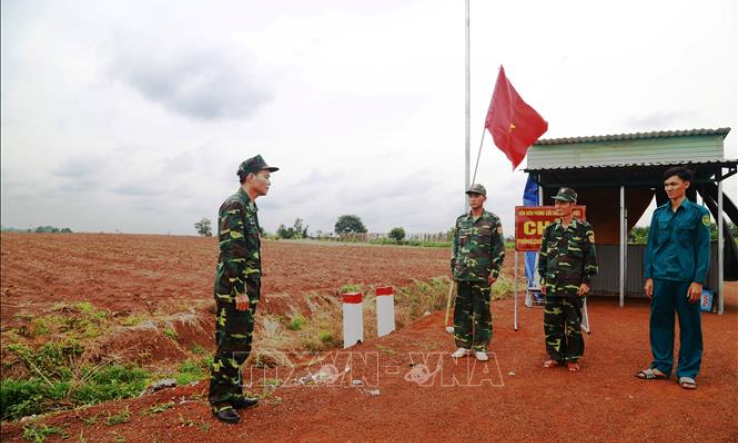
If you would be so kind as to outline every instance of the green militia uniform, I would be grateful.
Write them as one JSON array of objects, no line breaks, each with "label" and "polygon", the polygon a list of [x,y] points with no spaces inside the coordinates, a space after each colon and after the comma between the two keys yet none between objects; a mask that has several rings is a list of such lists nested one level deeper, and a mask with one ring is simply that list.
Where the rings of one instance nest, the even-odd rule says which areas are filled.
[{"label": "green militia uniform", "polygon": [[492,338],[492,318],[490,310],[491,287],[488,281],[489,276],[497,278],[504,260],[505,248],[502,226],[498,217],[486,210],[476,219],[470,213],[460,216],[456,221],[453,243],[453,253],[451,261],[451,268],[454,279],[457,283],[457,292],[455,301],[454,320],[455,339],[457,347],[485,352]]},{"label": "green militia uniform", "polygon": [[[218,229],[220,253],[217,265],[214,282],[214,295],[216,303],[216,330],[215,335],[217,350],[214,358],[210,385],[209,400],[214,410],[243,398],[240,368],[250,353],[251,349],[255,313],[260,296],[261,276],[261,265],[259,228],[256,205],[241,187],[236,193],[227,199],[220,208]],[[249,309],[242,311],[236,309],[235,297],[244,294],[249,296]]]},{"label": "green militia uniform", "polygon": [[582,283],[590,284],[591,278],[597,274],[598,268],[594,244],[594,233],[591,225],[585,221],[574,218],[566,229],[559,218],[547,226],[544,233],[538,263],[538,270],[542,285],[546,286],[546,299],[544,313],[544,329],[546,340],[546,349],[551,359],[560,363],[567,362],[575,362],[582,357],[584,350],[584,342],[581,331],[582,314],[581,309],[583,304],[582,297],[578,296],[578,289]]}]

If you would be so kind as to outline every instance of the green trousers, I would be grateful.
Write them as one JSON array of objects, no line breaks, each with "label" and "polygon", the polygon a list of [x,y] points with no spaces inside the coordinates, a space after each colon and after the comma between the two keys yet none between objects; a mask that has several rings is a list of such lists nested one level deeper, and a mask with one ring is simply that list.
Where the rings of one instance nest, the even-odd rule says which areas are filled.
[{"label": "green trousers", "polygon": [[455,301],[454,320],[454,336],[457,347],[486,352],[493,335],[492,324],[492,317],[490,309],[491,286],[486,282],[473,282],[457,281],[457,292]]},{"label": "green trousers", "polygon": [[248,279],[246,283],[246,290],[250,303],[249,309],[244,311],[237,310],[235,304],[234,297],[220,298],[216,296],[216,326],[215,337],[217,348],[213,361],[210,383],[209,400],[214,409],[231,403],[234,399],[243,397],[243,388],[241,374],[241,367],[251,352],[255,315],[260,296],[260,279]]},{"label": "green trousers", "polygon": [[581,330],[582,312],[581,314],[582,298],[547,296],[544,311],[544,328],[546,349],[551,359],[560,363],[567,362],[575,362],[583,356],[584,348],[584,342]]}]

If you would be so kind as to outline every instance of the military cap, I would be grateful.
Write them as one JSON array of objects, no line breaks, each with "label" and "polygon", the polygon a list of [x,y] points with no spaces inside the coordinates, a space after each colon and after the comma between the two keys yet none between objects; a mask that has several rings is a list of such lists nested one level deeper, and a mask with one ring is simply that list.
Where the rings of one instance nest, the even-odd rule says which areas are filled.
[{"label": "military cap", "polygon": [[557,195],[551,198],[559,201],[576,203],[577,199],[577,194],[574,190],[570,188],[563,187],[558,190]]},{"label": "military cap", "polygon": [[271,172],[277,171],[280,168],[268,166],[265,161],[261,155],[256,155],[256,156],[249,158],[241,163],[237,172],[238,177],[243,177],[251,173],[256,173],[261,170],[267,169]]},{"label": "military cap", "polygon": [[486,196],[486,190],[484,186],[480,184],[473,184],[466,190],[466,194],[474,193]]}]

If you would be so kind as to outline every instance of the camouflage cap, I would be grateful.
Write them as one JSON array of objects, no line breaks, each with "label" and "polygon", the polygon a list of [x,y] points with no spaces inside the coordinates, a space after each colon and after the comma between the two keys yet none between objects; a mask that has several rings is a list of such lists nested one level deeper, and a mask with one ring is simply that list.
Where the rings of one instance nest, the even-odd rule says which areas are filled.
[{"label": "camouflage cap", "polygon": [[551,198],[559,201],[577,203],[577,194],[574,190],[570,188],[563,187],[558,190],[557,195]]},{"label": "camouflage cap", "polygon": [[480,184],[473,184],[466,190],[466,194],[474,193],[486,196],[486,190],[484,186]]},{"label": "camouflage cap", "polygon": [[265,161],[261,155],[257,155],[242,162],[239,167],[237,174],[240,177],[246,176],[250,173],[255,173],[261,170],[267,169],[271,172],[277,171],[280,168],[268,166]]}]

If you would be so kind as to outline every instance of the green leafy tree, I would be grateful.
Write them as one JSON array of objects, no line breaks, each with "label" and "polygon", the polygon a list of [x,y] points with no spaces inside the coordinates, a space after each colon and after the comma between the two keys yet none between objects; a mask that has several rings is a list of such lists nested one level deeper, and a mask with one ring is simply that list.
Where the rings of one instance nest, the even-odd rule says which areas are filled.
[{"label": "green leafy tree", "polygon": [[634,244],[646,244],[649,231],[649,227],[643,227],[635,226],[628,234],[628,239],[629,243]]},{"label": "green leafy tree", "polygon": [[295,238],[296,234],[295,229],[294,227],[286,228],[284,224],[280,224],[276,232],[278,237],[284,239],[290,239]]},{"label": "green leafy tree", "polygon": [[404,228],[400,227],[396,227],[391,229],[388,235],[391,239],[395,240],[395,242],[400,243],[404,240],[406,234]]},{"label": "green leafy tree", "polygon": [[199,235],[206,237],[211,237],[212,235],[211,221],[207,218],[203,218],[194,224],[195,227]]},{"label": "green leafy tree", "polygon": [[355,215],[341,215],[338,219],[335,225],[334,232],[339,235],[354,233],[367,233],[367,229],[359,217]]}]

